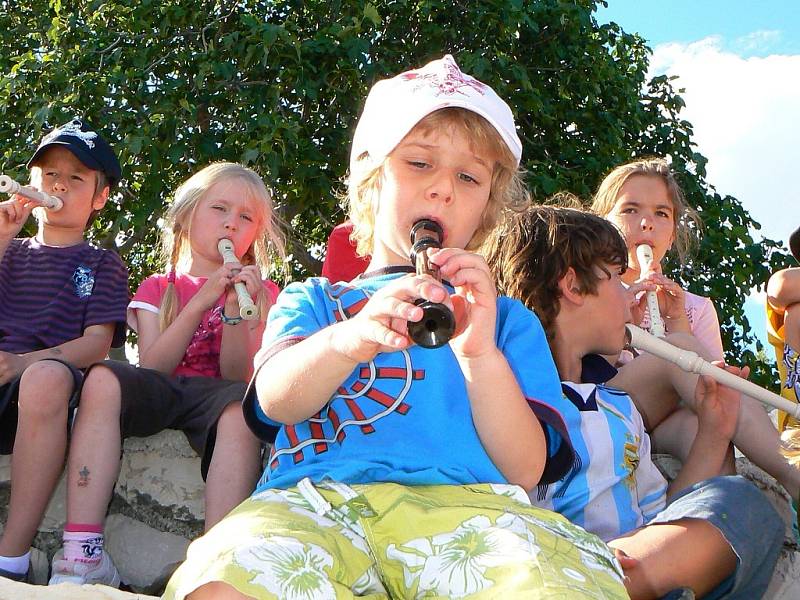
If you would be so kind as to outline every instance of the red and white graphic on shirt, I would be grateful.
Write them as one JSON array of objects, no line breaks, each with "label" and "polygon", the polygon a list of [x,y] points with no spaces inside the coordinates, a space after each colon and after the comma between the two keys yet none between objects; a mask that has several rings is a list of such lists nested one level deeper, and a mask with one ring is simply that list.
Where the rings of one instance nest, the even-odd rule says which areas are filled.
[{"label": "red and white graphic on shirt", "polygon": [[[288,442],[288,446],[273,446],[269,459],[270,468],[277,468],[279,456],[291,455],[295,464],[303,461],[303,450],[311,445],[316,455],[327,451],[330,445],[343,443],[348,435],[347,428],[357,427],[362,434],[367,435],[374,433],[378,422],[385,417],[394,413],[404,416],[412,409],[405,401],[414,381],[425,379],[425,374],[423,369],[413,369],[409,352],[404,350],[385,355],[397,364],[378,366],[372,361],[362,365],[358,371],[358,378],[349,385],[339,387],[336,393],[321,411],[298,426],[286,425],[284,429]],[[364,290],[342,285],[334,285],[328,293],[328,298],[334,302],[333,315],[338,322],[353,317],[365,305],[369,298]]]}]

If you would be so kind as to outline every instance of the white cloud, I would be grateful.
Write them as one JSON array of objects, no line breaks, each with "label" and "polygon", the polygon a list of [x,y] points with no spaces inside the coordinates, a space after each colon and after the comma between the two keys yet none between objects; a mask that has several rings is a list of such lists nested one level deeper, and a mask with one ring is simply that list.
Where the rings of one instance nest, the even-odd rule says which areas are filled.
[{"label": "white cloud", "polygon": [[759,30],[740,37],[735,39],[733,43],[733,47],[737,54],[747,54],[753,52],[759,52],[763,55],[765,49],[773,48],[782,41],[782,33],[777,30]]},{"label": "white cloud", "polygon": [[670,43],[656,46],[651,62],[651,75],[666,73],[680,76],[673,85],[686,90],[682,95],[687,105],[681,115],[694,125],[694,139],[701,153],[709,159],[707,170],[708,180],[722,194],[729,194],[738,198],[756,221],[763,226],[761,234],[774,240],[785,242],[790,232],[800,224],[800,108],[800,55],[775,55],[745,58],[743,48],[767,47],[780,38],[780,32],[758,31],[733,41],[732,45],[740,53],[724,50],[725,39],[717,35],[688,44]]}]

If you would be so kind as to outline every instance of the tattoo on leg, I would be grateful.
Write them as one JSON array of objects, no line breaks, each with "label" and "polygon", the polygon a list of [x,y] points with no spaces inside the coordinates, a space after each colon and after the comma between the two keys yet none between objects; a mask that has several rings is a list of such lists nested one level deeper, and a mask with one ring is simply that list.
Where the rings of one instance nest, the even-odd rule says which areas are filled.
[{"label": "tattoo on leg", "polygon": [[90,479],[89,474],[90,476],[90,472],[85,464],[79,472],[79,479],[77,483],[78,487],[84,487],[88,486]]}]

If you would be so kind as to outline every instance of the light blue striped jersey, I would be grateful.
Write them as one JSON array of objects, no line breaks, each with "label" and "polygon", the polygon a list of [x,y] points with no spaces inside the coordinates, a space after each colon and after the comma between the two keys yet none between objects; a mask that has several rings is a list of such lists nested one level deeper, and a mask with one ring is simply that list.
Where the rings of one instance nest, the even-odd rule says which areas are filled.
[{"label": "light blue striped jersey", "polygon": [[667,482],[652,461],[650,455],[650,441],[641,417],[628,395],[617,389],[592,383],[562,382],[563,395],[559,404],[552,407],[561,414],[566,423],[575,453],[573,468],[564,478],[550,485],[541,485],[529,493],[534,505],[555,511],[606,541],[616,538],[646,523],[665,507]]}]

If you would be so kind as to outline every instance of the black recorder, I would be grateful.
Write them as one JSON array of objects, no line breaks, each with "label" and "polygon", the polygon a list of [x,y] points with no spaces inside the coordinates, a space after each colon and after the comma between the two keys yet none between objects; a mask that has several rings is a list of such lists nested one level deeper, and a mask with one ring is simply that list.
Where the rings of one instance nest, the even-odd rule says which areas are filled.
[{"label": "black recorder", "polygon": [[[425,348],[437,348],[447,343],[451,338],[455,330],[455,319],[452,311],[442,303],[436,303],[419,298],[414,304],[423,308],[423,316],[421,320],[416,322],[408,322],[408,333],[412,340],[418,345]],[[423,219],[418,221],[413,225],[410,237],[412,245],[410,257],[418,275],[426,274],[441,282],[438,266],[428,260],[427,248],[441,248],[443,230],[439,224],[429,219]]]}]

